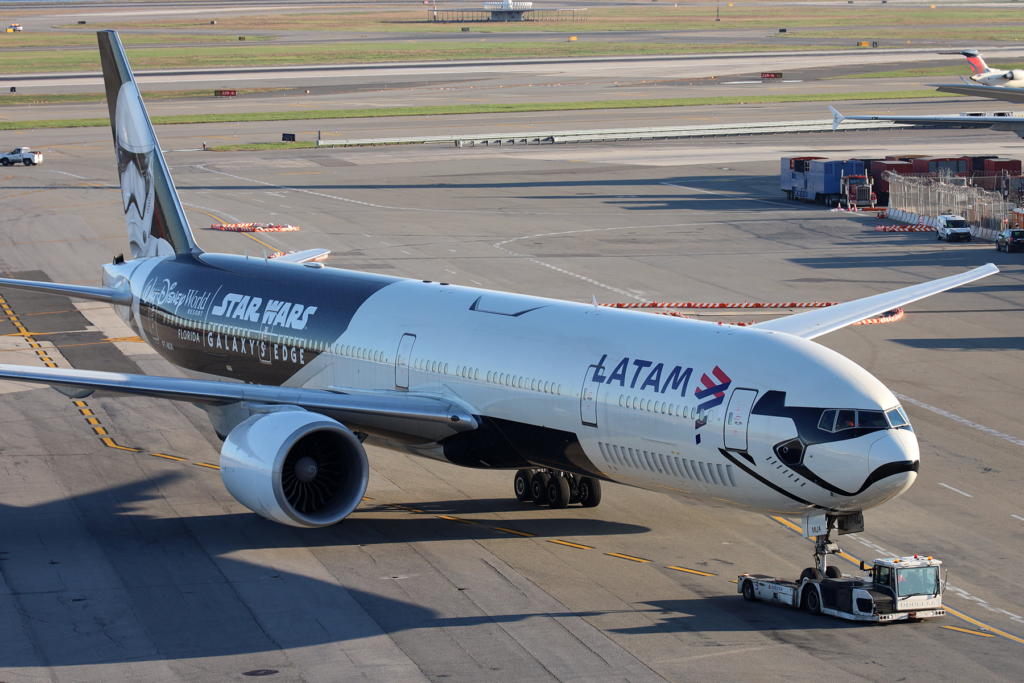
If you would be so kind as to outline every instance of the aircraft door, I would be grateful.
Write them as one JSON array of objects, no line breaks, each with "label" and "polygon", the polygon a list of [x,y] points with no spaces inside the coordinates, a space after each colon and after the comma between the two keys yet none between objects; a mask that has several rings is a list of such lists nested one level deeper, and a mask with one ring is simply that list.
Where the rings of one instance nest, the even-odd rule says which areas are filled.
[{"label": "aircraft door", "polygon": [[601,368],[596,365],[591,365],[586,372],[584,384],[581,393],[581,416],[582,424],[596,427],[598,423],[597,416],[597,405],[599,390],[601,383],[600,381],[595,381],[594,377]]},{"label": "aircraft door", "polygon": [[729,402],[724,422],[724,441],[726,449],[747,450],[747,433],[749,417],[758,392],[750,389],[735,389]]},{"label": "aircraft door", "polygon": [[395,372],[395,383],[397,387],[409,389],[409,363],[413,346],[417,336],[410,334],[404,334],[401,339],[396,357]]}]

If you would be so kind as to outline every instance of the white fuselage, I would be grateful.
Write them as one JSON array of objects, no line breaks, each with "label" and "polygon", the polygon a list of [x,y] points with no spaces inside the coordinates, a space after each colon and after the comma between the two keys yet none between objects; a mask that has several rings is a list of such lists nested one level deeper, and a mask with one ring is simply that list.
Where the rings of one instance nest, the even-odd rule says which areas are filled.
[{"label": "white fuselage", "polygon": [[[782,333],[436,283],[400,279],[380,289],[362,303],[341,335],[326,345],[297,336],[290,338],[291,350],[306,348],[286,386],[356,392],[410,392],[451,397],[498,424],[572,435],[577,442],[560,454],[584,471],[626,484],[676,496],[758,512],[797,515],[817,509],[837,513],[863,511],[899,494],[914,482],[919,454],[916,439],[910,428],[819,435],[827,442],[807,444],[801,463],[787,463],[775,446],[802,436],[793,418],[750,410],[768,392],[784,392],[785,408],[802,407],[815,425],[823,409],[884,411],[896,408],[899,401],[875,378],[851,361],[816,343]],[[410,435],[370,437],[378,444],[446,461],[444,444]],[[105,267],[107,283],[115,284],[118,275],[129,275],[138,302],[149,265],[138,261]],[[166,345],[150,339],[136,302],[132,316],[120,311],[159,353]],[[565,459],[544,460],[542,448],[530,455],[533,466],[564,470]],[[868,475],[910,463],[915,466],[872,482]],[[196,328],[204,339],[226,331],[209,325]],[[332,270],[323,270],[325,286],[329,285]],[[301,266],[270,263],[269,269]],[[212,378],[191,368],[194,377]],[[229,334],[248,334],[229,327]]]}]

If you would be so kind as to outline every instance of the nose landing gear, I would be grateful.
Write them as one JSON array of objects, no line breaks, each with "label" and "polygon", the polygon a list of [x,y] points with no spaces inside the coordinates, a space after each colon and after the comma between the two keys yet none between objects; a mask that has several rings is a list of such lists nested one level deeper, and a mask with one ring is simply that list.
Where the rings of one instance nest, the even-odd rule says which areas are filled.
[{"label": "nose landing gear", "polygon": [[805,569],[801,574],[801,582],[805,577],[820,581],[823,578],[842,578],[842,574],[838,567],[828,564],[827,559],[828,555],[842,552],[837,543],[829,539],[836,522],[836,517],[828,516],[826,520],[826,533],[815,536],[814,567]]},{"label": "nose landing gear", "polygon": [[536,505],[547,505],[556,509],[562,509],[570,505],[579,504],[585,507],[595,507],[601,502],[601,486],[599,480],[589,477],[581,477],[574,474],[552,470],[520,470],[515,473],[514,484],[514,491],[517,499],[523,502],[532,500]]}]

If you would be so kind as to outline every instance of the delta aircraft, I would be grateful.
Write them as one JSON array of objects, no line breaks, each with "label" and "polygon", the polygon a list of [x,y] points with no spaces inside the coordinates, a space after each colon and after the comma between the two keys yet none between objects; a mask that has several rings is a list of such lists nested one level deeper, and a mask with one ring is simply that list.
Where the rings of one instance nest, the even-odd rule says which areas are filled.
[{"label": "delta aircraft", "polygon": [[963,84],[940,84],[933,86],[939,91],[1024,104],[1024,69],[1001,70],[989,68],[977,49],[970,49],[959,53],[967,58],[973,73],[969,78],[961,77]]},{"label": "delta aircraft", "polygon": [[321,527],[340,522],[357,507],[368,484],[366,442],[465,467],[513,470],[516,497],[560,508],[572,503],[597,506],[604,481],[635,486],[705,503],[803,519],[806,535],[816,535],[822,569],[829,532],[862,530],[864,512],[901,494],[915,482],[920,465],[919,443],[895,395],[859,365],[811,340],[874,315],[998,272],[992,264],[950,277],[744,328],[494,291],[324,267],[301,253],[272,260],[203,252],[193,237],[116,31],[100,31],[98,38],[131,252],[102,267],[102,287],[4,279],[2,286],[106,302],[160,355],[185,371],[189,379],[0,364],[0,379],[47,384],[74,398],[101,390],[194,403],[206,411],[223,442],[220,463],[224,486],[242,505],[270,520],[299,527]]}]

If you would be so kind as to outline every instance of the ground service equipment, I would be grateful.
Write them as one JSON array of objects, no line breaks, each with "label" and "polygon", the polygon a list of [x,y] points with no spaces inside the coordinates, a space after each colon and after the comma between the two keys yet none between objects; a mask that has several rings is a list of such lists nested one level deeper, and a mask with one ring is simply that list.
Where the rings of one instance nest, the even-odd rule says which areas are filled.
[{"label": "ground service equipment", "polygon": [[[761,600],[775,602],[805,609],[812,614],[825,614],[853,621],[882,622],[922,619],[946,615],[942,603],[943,584],[939,575],[941,560],[916,555],[911,557],[875,559],[867,575],[859,578],[842,576],[836,567],[829,566],[824,577],[817,568],[805,569],[798,581],[793,582],[762,575],[743,574],[738,577],[737,590],[750,602]],[[861,570],[868,569],[862,561]]]}]

